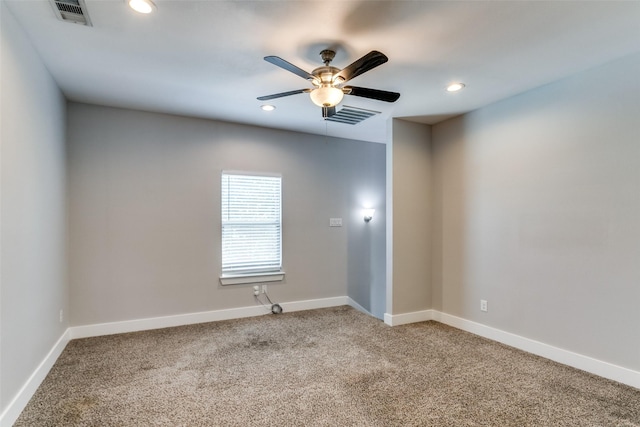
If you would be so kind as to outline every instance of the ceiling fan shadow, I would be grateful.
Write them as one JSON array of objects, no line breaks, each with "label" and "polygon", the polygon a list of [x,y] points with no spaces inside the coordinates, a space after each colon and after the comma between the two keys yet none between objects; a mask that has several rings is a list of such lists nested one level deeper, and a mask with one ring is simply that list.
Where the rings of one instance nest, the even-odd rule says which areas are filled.
[{"label": "ceiling fan shadow", "polygon": [[344,17],[342,23],[342,30],[347,34],[352,34],[352,35],[381,30],[388,27],[395,27],[404,24],[408,21],[413,21],[418,19],[428,11],[431,12],[435,8],[439,8],[438,2],[408,1],[368,1],[364,1],[356,2],[354,7]]}]

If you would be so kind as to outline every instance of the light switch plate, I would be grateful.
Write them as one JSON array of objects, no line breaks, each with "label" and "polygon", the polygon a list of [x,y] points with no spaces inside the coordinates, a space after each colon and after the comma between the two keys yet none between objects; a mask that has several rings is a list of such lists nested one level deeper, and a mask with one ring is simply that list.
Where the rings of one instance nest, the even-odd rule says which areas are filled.
[{"label": "light switch plate", "polygon": [[342,218],[330,218],[330,224],[329,222],[330,227],[341,227],[342,225]]}]

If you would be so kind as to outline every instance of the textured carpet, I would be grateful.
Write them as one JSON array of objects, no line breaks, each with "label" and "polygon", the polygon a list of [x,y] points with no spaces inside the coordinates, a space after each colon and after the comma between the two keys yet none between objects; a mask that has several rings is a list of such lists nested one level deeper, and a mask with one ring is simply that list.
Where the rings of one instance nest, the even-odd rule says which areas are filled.
[{"label": "textured carpet", "polygon": [[512,426],[640,426],[640,390],[609,381],[434,322],[427,322],[390,328],[379,321],[346,306],[334,308],[211,323],[71,341],[14,426]]}]

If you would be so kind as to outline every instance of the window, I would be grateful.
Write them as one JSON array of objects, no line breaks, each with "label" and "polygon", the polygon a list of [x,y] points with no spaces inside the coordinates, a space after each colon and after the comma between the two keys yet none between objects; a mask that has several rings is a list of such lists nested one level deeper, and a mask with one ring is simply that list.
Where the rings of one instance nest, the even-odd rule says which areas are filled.
[{"label": "window", "polygon": [[[281,176],[264,176],[223,172],[221,183],[222,251],[222,277],[239,276],[246,277],[261,276],[259,281],[282,280],[281,266],[282,262],[281,191]],[[280,274],[279,278],[264,278],[273,272]],[[244,280],[222,284],[241,283],[249,283],[253,280]]]}]

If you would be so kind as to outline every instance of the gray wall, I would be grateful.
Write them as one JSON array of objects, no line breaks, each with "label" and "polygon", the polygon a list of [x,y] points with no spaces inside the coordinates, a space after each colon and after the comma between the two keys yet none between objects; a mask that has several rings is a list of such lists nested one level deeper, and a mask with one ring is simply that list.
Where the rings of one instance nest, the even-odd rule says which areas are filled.
[{"label": "gray wall", "polygon": [[32,46],[3,1],[0,5],[1,33],[0,57],[1,129],[1,213],[0,344],[0,414],[7,406],[64,332],[67,322],[59,322],[59,309],[67,309],[66,265],[65,252],[64,101],[55,83],[41,62]]},{"label": "gray wall", "polygon": [[432,196],[431,129],[426,125],[395,119],[392,123],[392,138],[387,148],[393,167],[390,171],[393,192],[392,197],[393,225],[391,255],[392,253],[391,298],[387,303],[389,314],[399,314],[426,310],[431,308],[431,232],[433,207],[431,201]]},{"label": "gray wall", "polygon": [[[386,251],[386,241],[385,154],[385,145],[377,144],[375,150],[362,151],[357,155],[357,167],[345,165],[342,173],[346,175],[344,179],[345,185],[349,185],[349,206],[355,207],[351,212],[350,225],[348,232],[347,265],[348,269],[347,294],[367,311],[376,317],[382,319],[385,311],[386,289],[386,268],[384,263]],[[374,218],[368,223],[364,222],[363,208],[375,208]]]},{"label": "gray wall", "polygon": [[[383,145],[160,114],[70,103],[68,107],[68,170],[70,237],[70,283],[71,325],[82,325],[249,306],[255,305],[251,285],[220,286],[218,278],[220,274],[220,174],[222,170],[236,170],[281,173],[283,178],[283,268],[286,272],[286,281],[269,286],[272,299],[283,302],[349,295],[367,310],[373,310],[371,295],[375,280],[371,271],[372,265],[384,264],[384,253],[376,249],[384,246],[384,233],[372,233],[362,219],[361,204],[369,202],[384,206],[385,149]],[[329,217],[343,217],[343,228],[329,228]],[[370,223],[380,229],[384,221]]]},{"label": "gray wall", "polygon": [[[435,177],[435,226],[439,231],[433,241],[438,254],[434,259],[434,309],[635,370],[640,370],[640,99],[640,81],[631,77],[640,75],[640,54],[580,74],[434,126],[433,130]],[[489,311],[483,314],[479,309],[479,299],[488,299]]]}]

